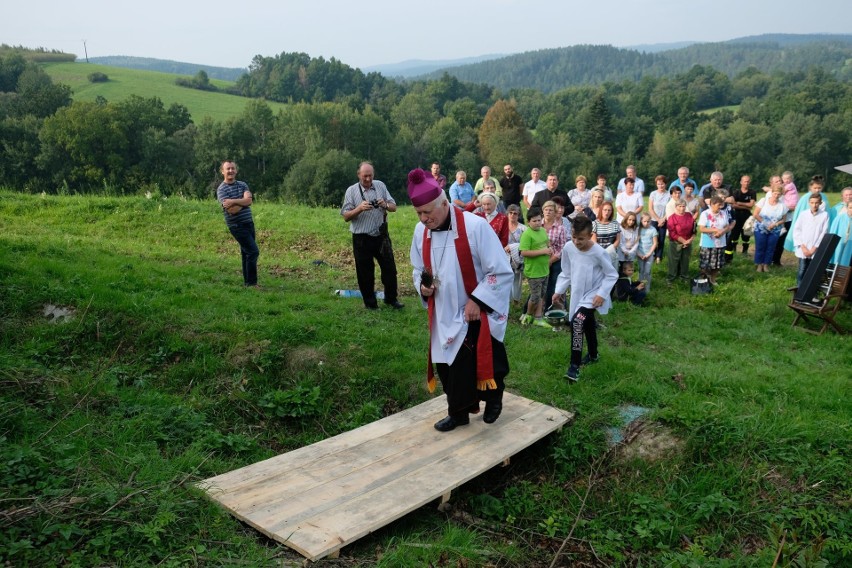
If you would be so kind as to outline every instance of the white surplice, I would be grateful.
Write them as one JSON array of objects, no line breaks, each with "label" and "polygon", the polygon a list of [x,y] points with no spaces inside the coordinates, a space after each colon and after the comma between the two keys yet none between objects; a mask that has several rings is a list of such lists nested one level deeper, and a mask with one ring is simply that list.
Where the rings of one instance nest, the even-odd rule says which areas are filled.
[{"label": "white surplice", "polygon": [[[435,296],[435,309],[431,339],[431,354],[433,363],[452,364],[461,347],[468,330],[468,324],[464,320],[464,308],[469,298],[465,290],[455,246],[458,233],[454,212],[450,210],[451,226],[449,231],[430,231],[432,272],[437,281]],[[503,340],[506,331],[513,274],[509,261],[497,235],[484,218],[463,212],[465,225],[477,282],[473,295],[492,310],[488,316],[491,335],[499,341]],[[429,229],[419,222],[414,231],[410,253],[415,290],[424,307],[428,306],[420,294],[420,278],[424,269],[423,252],[423,232]]]},{"label": "white surplice", "polygon": [[611,306],[611,300],[610,293],[618,278],[618,274],[612,264],[610,256],[600,245],[594,243],[588,251],[580,251],[570,240],[563,246],[561,261],[562,271],[558,276],[555,288],[555,293],[564,294],[570,288],[571,292],[569,310],[569,319],[573,319],[577,311],[581,307],[592,308],[595,296],[601,296],[604,300],[603,305],[597,308],[599,313],[606,314]]}]

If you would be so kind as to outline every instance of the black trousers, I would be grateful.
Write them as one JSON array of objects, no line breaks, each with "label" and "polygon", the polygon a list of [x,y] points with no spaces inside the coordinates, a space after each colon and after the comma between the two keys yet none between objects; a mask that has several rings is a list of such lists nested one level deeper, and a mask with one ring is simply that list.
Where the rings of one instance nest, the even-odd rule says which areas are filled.
[{"label": "black trousers", "polygon": [[257,263],[259,255],[259,249],[256,243],[255,230],[253,221],[249,221],[228,228],[231,233],[240,246],[242,265],[242,272],[245,286],[256,286],[258,281],[257,270]]},{"label": "black trousers", "polygon": [[572,332],[570,365],[579,367],[582,359],[583,339],[584,333],[588,341],[588,353],[593,358],[598,357],[598,344],[596,330],[596,320],[595,316],[596,310],[592,308],[580,307],[571,322]]},{"label": "black trousers", "polygon": [[776,244],[773,256],[773,264],[780,264],[782,255],[784,250],[784,243],[786,238],[787,232],[791,231],[792,221],[786,221],[784,225],[786,232],[780,236]]},{"label": "black trousers", "polygon": [[397,272],[390,238],[386,235],[372,236],[365,234],[353,234],[353,248],[358,286],[365,304],[373,306],[377,304],[375,294],[375,267],[374,260],[378,263],[381,273],[381,280],[384,287],[385,303],[392,303],[396,302],[398,295]]},{"label": "black trousers", "polygon": [[735,223],[734,227],[729,235],[726,247],[726,252],[731,255],[735,252],[737,244],[742,240],[742,249],[743,253],[746,253],[749,247],[750,237],[743,232],[743,227],[750,214],[746,215],[739,215],[735,214]]},{"label": "black trousers", "polygon": [[477,358],[476,347],[481,325],[480,322],[471,322],[463,344],[460,350],[452,364],[440,363],[436,364],[436,369],[448,402],[448,415],[458,418],[466,417],[469,409],[474,406],[478,407],[480,401],[491,402],[501,401],[505,385],[505,378],[509,372],[509,365],[505,347],[503,343],[491,337],[494,373],[494,378],[497,385],[497,389],[481,391],[477,390],[476,385]]},{"label": "black trousers", "polygon": [[664,243],[666,242],[667,229],[667,225],[660,226],[658,222],[652,220],[651,225],[657,230],[658,238],[658,245],[654,252],[654,259],[662,259],[664,255],[665,249]]}]

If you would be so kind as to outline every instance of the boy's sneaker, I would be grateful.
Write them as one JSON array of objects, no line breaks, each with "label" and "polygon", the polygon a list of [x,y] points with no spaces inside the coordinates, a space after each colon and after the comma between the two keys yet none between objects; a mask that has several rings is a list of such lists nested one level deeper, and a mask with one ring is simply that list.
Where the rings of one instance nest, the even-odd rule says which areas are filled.
[{"label": "boy's sneaker", "polygon": [[599,361],[599,356],[592,357],[590,354],[586,354],[582,359],[581,361],[581,365],[586,365],[595,363]]},{"label": "boy's sneaker", "polygon": [[534,320],[533,324],[536,326],[545,328],[550,329],[552,329],[552,325],[547,322],[543,319],[539,318]]},{"label": "boy's sneaker", "polygon": [[533,319],[531,315],[527,314],[522,314],[519,320],[522,325],[528,325]]},{"label": "boy's sneaker", "polygon": [[577,382],[579,377],[579,367],[575,366],[576,365],[571,365],[566,372],[564,376],[568,380],[573,383]]}]

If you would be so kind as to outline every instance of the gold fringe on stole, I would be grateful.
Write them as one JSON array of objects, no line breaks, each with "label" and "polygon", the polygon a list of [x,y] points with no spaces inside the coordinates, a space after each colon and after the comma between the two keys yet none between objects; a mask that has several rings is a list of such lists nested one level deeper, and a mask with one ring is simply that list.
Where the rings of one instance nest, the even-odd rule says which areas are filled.
[{"label": "gold fringe on stole", "polygon": [[478,380],[477,383],[477,389],[481,391],[490,390],[497,390],[497,385],[495,379],[491,378],[492,379]]}]

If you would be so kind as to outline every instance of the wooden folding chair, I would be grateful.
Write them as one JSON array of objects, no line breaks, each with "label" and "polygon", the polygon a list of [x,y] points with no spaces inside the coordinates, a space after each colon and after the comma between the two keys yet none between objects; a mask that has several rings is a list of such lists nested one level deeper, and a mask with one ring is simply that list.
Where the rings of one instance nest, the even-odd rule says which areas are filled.
[{"label": "wooden folding chair", "polygon": [[[788,288],[793,294],[793,298],[787,306],[797,313],[791,327],[796,327],[801,320],[802,325],[798,325],[803,330],[816,335],[821,335],[830,325],[840,334],[844,334],[844,331],[834,319],[842,304],[852,272],[849,266],[829,265],[824,274],[817,297],[812,301],[797,301],[795,298],[798,287]],[[822,321],[822,325],[818,330],[809,328],[804,325],[810,318]]]}]

